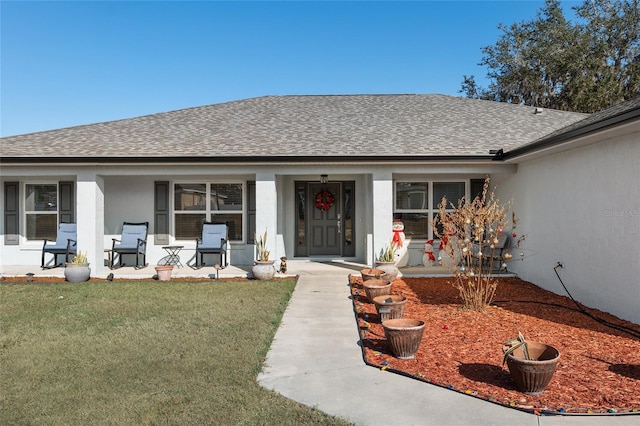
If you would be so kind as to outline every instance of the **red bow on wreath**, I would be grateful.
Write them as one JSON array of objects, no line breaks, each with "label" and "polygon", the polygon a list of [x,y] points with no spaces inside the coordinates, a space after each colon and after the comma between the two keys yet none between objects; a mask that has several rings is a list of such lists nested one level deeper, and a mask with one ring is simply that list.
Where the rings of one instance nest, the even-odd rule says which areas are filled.
[{"label": "red bow on wreath", "polygon": [[317,193],[315,199],[315,207],[321,210],[327,211],[331,208],[335,201],[335,199],[332,193],[325,189]]}]

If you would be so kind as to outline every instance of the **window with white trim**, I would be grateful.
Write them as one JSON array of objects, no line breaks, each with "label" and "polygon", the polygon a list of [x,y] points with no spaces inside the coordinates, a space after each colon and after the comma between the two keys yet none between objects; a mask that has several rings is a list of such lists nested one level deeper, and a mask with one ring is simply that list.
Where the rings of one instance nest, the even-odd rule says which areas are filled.
[{"label": "window with white trim", "polygon": [[176,240],[186,240],[200,238],[202,233],[202,223],[206,221],[218,223],[227,223],[229,232],[229,241],[243,241],[243,211],[244,187],[243,183],[175,183],[174,188],[174,234]]},{"label": "window with white trim", "polygon": [[48,239],[55,241],[57,235],[58,221],[58,187],[57,183],[25,183],[24,198],[25,196],[24,212],[25,236],[28,241]]},{"label": "window with white trim", "polygon": [[442,197],[446,195],[448,201],[457,204],[458,200],[466,195],[467,181],[396,181],[395,186],[395,198],[394,219],[401,219],[404,224],[404,232],[407,238],[428,240],[434,238],[433,234],[432,221],[438,210],[438,205],[441,201]]}]

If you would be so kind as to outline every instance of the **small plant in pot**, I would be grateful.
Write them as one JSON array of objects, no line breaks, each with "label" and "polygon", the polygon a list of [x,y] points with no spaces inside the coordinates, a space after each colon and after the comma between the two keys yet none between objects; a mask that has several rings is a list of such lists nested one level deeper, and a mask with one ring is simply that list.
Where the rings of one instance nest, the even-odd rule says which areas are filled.
[{"label": "small plant in pot", "polygon": [[398,268],[396,264],[396,253],[398,248],[395,242],[392,241],[390,244],[382,248],[375,263],[377,269],[384,271],[386,274],[385,279],[391,281],[395,280],[400,274]]},{"label": "small plant in pot", "polygon": [[253,277],[260,280],[271,280],[275,275],[274,260],[269,260],[270,251],[266,250],[267,234],[267,230],[261,235],[256,234],[255,239],[257,254],[257,259],[252,269]]},{"label": "small plant in pot", "polygon": [[79,251],[70,262],[65,263],[64,275],[67,282],[84,282],[89,280],[91,271],[89,265],[87,258],[87,252]]},{"label": "small plant in pot", "polygon": [[522,333],[519,333],[518,337],[505,342],[503,346],[503,367],[506,362],[510,373],[517,387],[526,394],[533,395],[541,394],[551,380],[556,369],[560,354],[557,349],[549,345],[543,343],[526,340]]}]

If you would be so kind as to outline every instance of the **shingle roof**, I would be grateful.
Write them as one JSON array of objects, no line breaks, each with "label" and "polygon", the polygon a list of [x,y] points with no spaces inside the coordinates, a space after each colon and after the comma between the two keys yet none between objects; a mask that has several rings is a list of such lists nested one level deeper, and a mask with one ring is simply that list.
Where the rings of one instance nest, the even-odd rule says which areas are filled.
[{"label": "shingle roof", "polygon": [[491,149],[509,150],[536,140],[559,129],[585,118],[586,114],[549,110],[537,115],[534,107],[440,95],[307,95],[301,96],[268,96],[186,109],[127,119],[2,138],[0,158],[17,158],[44,157],[55,158],[74,157],[107,158],[124,156],[130,158],[169,157],[232,157],[261,158],[273,156],[297,157],[364,156],[486,156]]},{"label": "shingle roof", "polygon": [[631,120],[638,120],[640,117],[640,97],[621,102],[602,111],[593,114],[584,119],[557,130],[539,139],[515,148],[510,152],[506,153],[505,158],[510,158],[514,157],[548,147],[557,145],[588,133],[601,130]]}]

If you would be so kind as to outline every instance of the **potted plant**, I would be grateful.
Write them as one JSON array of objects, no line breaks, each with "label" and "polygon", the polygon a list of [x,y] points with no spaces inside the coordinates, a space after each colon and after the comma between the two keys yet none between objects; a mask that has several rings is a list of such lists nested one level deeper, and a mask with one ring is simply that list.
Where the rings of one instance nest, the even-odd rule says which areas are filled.
[{"label": "potted plant", "polygon": [[266,250],[267,230],[261,235],[256,234],[255,241],[257,252],[257,257],[252,268],[253,277],[260,280],[271,280],[275,275],[274,260],[269,259],[270,252]]},{"label": "potted plant", "polygon": [[64,275],[67,282],[84,282],[89,280],[91,271],[87,259],[87,253],[85,252],[79,251],[70,262],[65,263]]},{"label": "potted plant", "polygon": [[503,346],[503,367],[506,362],[510,373],[517,387],[526,394],[535,395],[542,393],[552,378],[557,366],[560,355],[559,351],[555,348],[549,345],[543,343],[526,340],[521,332],[518,337],[505,342]]},{"label": "potted plant", "polygon": [[174,267],[174,266],[170,264],[165,264],[167,265],[159,265],[155,266],[156,274],[158,280],[161,281],[168,281],[171,279],[172,271]]},{"label": "potted plant", "polygon": [[385,279],[391,281],[391,282],[397,278],[399,274],[398,268],[396,264],[396,254],[398,247],[393,240],[390,244],[382,248],[375,263],[377,269],[384,271],[386,274]]}]

